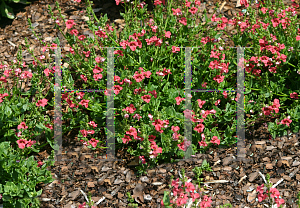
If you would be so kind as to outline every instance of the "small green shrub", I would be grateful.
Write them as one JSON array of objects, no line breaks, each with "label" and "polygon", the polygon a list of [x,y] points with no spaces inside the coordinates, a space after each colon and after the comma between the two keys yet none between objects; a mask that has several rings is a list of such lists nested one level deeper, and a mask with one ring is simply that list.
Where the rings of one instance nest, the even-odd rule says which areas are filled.
[{"label": "small green shrub", "polygon": [[51,172],[46,169],[49,165],[54,166],[54,161],[53,157],[55,152],[53,150],[51,156],[52,161],[49,160],[45,161],[43,165],[39,167],[37,161],[34,160],[34,156],[31,156],[26,159],[22,155],[21,157],[19,151],[15,150],[11,147],[10,142],[2,142],[0,145],[0,194],[2,197],[3,204],[5,208],[25,208],[29,207],[34,208],[38,208],[40,203],[38,197],[38,196],[42,194],[42,189],[38,191],[35,190],[36,185],[41,182],[45,183],[49,183],[54,180],[51,175]]}]

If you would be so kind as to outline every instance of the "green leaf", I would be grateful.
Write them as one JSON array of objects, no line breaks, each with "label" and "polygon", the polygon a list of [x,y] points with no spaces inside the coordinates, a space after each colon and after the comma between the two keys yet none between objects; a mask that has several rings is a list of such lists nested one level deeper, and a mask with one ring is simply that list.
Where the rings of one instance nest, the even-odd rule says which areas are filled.
[{"label": "green leaf", "polygon": [[70,73],[69,76],[68,82],[72,85],[74,85],[74,81]]},{"label": "green leaf", "polygon": [[168,206],[170,203],[170,199],[169,192],[165,191],[164,194],[163,201],[165,206]]},{"label": "green leaf", "polygon": [[4,2],[3,0],[0,7],[1,15],[4,17],[6,17],[10,19],[14,19],[15,17],[15,16],[11,7],[7,6]]},{"label": "green leaf", "polygon": [[166,110],[167,115],[169,115],[173,117],[175,117],[175,114],[176,112],[173,106],[172,107],[168,107]]},{"label": "green leaf", "polygon": [[212,21],[208,18],[206,13],[204,15],[205,17],[205,21],[208,23]]},{"label": "green leaf", "polygon": [[222,33],[218,34],[213,38],[216,39],[217,39],[221,37],[222,35]]},{"label": "green leaf", "polygon": [[20,0],[20,2],[19,3],[27,5],[32,3],[31,2],[23,1],[25,0]]},{"label": "green leaf", "polygon": [[10,107],[9,106],[5,106],[5,114],[7,114],[8,118],[12,113],[12,111]]},{"label": "green leaf", "polygon": [[144,104],[142,107],[142,109],[143,111],[147,111],[149,108],[148,104]]}]

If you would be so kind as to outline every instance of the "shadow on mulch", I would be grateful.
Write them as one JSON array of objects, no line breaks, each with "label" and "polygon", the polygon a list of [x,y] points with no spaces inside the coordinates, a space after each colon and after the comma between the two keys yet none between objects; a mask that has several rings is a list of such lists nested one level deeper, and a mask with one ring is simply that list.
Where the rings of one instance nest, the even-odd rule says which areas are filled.
[{"label": "shadow on mulch", "polygon": [[[25,4],[10,2],[11,3],[5,2],[5,4],[12,8],[13,11],[15,16],[18,14],[16,13],[23,12],[27,11],[25,9],[25,7],[26,7],[35,3],[39,2],[41,0],[28,0],[26,1],[31,3],[29,4]],[[10,19],[5,17],[2,17],[1,15],[0,28],[2,28],[2,29],[9,25],[12,25],[12,23],[14,19]]]}]

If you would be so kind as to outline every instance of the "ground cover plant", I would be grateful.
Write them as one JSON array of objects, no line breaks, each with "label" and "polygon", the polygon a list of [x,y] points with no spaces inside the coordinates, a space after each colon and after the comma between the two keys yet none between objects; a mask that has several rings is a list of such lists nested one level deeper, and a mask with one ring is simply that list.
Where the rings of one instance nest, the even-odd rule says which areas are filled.
[{"label": "ground cover plant", "polygon": [[[91,149],[105,148],[106,135],[102,129],[106,129],[106,103],[108,94],[114,92],[116,148],[128,147],[129,153],[140,158],[140,165],[136,167],[140,175],[160,163],[168,163],[183,157],[188,146],[192,146],[193,154],[204,151],[212,145],[216,147],[236,145],[236,105],[241,95],[233,91],[223,89],[237,89],[236,82],[237,64],[245,63],[245,114],[251,114],[251,119],[245,118],[246,125],[259,117],[273,117],[279,114],[281,119],[268,123],[268,129],[273,138],[287,134],[288,129],[295,133],[299,131],[300,106],[298,96],[299,92],[300,70],[299,58],[300,52],[300,31],[296,15],[293,8],[285,8],[284,4],[279,1],[274,5],[269,1],[257,3],[260,16],[264,17],[264,22],[256,22],[255,13],[249,8],[250,21],[246,20],[246,15],[240,13],[232,20],[214,15],[209,19],[204,11],[205,24],[196,26],[193,18],[202,2],[186,2],[182,10],[174,6],[172,1],[167,5],[168,14],[161,13],[165,2],[155,1],[154,19],[145,22],[147,5],[135,1],[131,3],[116,1],[116,4],[124,4],[126,12],[122,15],[127,23],[124,32],[117,38],[113,26],[107,25],[107,17],[97,18],[92,11],[89,0],[86,5],[90,15],[87,24],[94,35],[94,39],[79,34],[71,27],[75,24],[73,20],[65,20],[63,16],[55,17],[49,6],[49,10],[56,25],[70,45],[70,53],[64,61],[70,67],[62,67],[62,89],[85,89],[85,92],[62,92],[62,105],[67,107],[63,115],[63,135],[73,129],[78,130],[78,139]],[[44,66],[45,56],[36,57],[32,64],[26,65],[19,52],[18,59],[12,66],[2,65],[1,84],[7,82],[7,78],[13,78],[16,84],[19,80],[31,80],[32,86],[29,92],[23,94],[18,88],[14,88],[12,93],[1,87],[0,96],[0,142],[10,141],[14,149],[22,154],[23,159],[38,151],[45,145],[54,146],[53,120],[45,112],[54,108],[53,90],[49,90],[46,94],[42,93],[46,85],[51,85],[50,89],[54,88],[55,81],[53,65]],[[185,51],[184,47],[200,47],[192,50],[192,89],[218,89],[220,92],[191,93],[192,112],[187,112],[184,105],[185,98]],[[237,50],[223,48],[224,42],[220,37],[227,24],[235,25],[239,32],[231,38],[237,46],[253,46],[245,50],[245,59],[236,61]],[[107,89],[107,49],[102,47],[114,47],[114,89]],[[184,139],[184,121],[188,113],[193,124],[192,143]],[[54,54],[55,50],[61,43],[57,38],[52,45],[47,45],[34,33],[44,46],[43,50]],[[47,143],[43,144],[36,143],[33,139],[44,132]],[[276,191],[272,189],[277,204],[283,204]],[[208,22],[218,22],[217,27],[207,30]],[[88,89],[104,89],[104,92],[88,92]],[[68,29],[66,34],[59,27],[64,23]],[[186,196],[183,192],[181,204],[185,204]],[[4,203],[12,203],[11,199],[3,198]],[[33,53],[25,39],[29,53]],[[265,195],[260,191],[261,199],[265,199]],[[209,204],[207,197],[202,204]],[[199,33],[199,39],[193,38]],[[247,7],[248,2],[241,2]],[[55,62],[49,58],[49,63]],[[56,8],[60,11],[58,3]]]}]

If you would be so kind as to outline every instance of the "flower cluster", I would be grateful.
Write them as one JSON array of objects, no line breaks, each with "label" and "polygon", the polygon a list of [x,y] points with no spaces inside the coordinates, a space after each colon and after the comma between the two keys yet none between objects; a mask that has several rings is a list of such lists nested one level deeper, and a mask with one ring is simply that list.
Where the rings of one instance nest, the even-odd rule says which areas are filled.
[{"label": "flower cluster", "polygon": [[[192,199],[192,202],[197,203],[197,207],[198,205],[202,208],[211,207],[211,203],[212,203],[211,197],[204,195],[201,199],[201,197],[199,193],[201,193],[198,188],[198,185],[195,187],[193,183],[189,182],[181,183],[181,185],[179,185],[179,178],[176,178],[178,179],[172,181],[171,185],[173,188],[172,192],[174,199],[170,199],[171,207],[174,203],[178,206],[186,205],[188,203],[189,197]],[[161,204],[164,207],[164,203],[162,199]],[[197,188],[198,192],[199,192],[198,194],[196,190]],[[197,200],[198,198],[199,202],[195,200]]]},{"label": "flower cluster", "polygon": [[[271,198],[274,198],[276,203],[278,208],[280,205],[285,203],[284,200],[285,199],[281,199],[279,198],[280,194],[279,191],[275,188],[270,188],[270,191],[266,190],[268,191],[265,193],[270,193]],[[264,192],[264,184],[261,184],[263,185],[257,187],[257,192],[259,192],[258,197],[258,201],[261,202],[267,198],[268,196],[267,194],[263,194]]]}]

